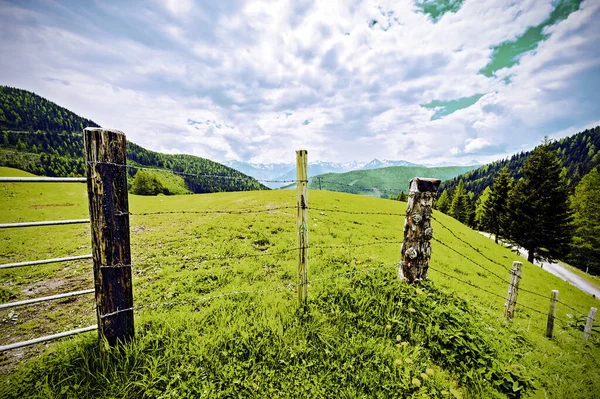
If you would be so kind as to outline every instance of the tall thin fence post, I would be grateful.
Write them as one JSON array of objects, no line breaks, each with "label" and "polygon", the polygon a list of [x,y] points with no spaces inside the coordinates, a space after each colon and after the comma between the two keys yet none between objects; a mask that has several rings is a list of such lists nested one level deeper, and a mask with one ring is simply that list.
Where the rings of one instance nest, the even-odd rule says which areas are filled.
[{"label": "tall thin fence post", "polygon": [[297,186],[297,215],[298,237],[298,297],[300,305],[306,305],[308,292],[308,171],[307,150],[296,150]]},{"label": "tall thin fence post", "polygon": [[592,307],[587,318],[586,323],[584,330],[584,340],[586,340],[587,341],[591,333],[597,310],[597,308]]},{"label": "tall thin fence post", "polygon": [[429,262],[431,255],[431,245],[430,241],[433,237],[433,231],[431,226],[432,204],[441,181],[437,179],[433,179],[414,177],[409,184],[410,189],[404,226],[404,238],[401,247],[401,261],[398,273],[398,277],[403,280],[405,279],[411,282],[427,279],[427,274]]},{"label": "tall thin fence post", "polygon": [[94,278],[99,337],[101,341],[105,341],[111,346],[130,340],[134,337],[134,326],[130,240],[126,163],[126,138],[123,132],[98,128],[85,128],[84,133],[84,141],[86,161],[86,170],[91,228]]},{"label": "tall thin fence post", "polygon": [[522,262],[514,261],[512,266],[510,282],[508,288],[508,294],[507,299],[505,303],[505,316],[507,320],[513,320],[516,305],[518,296],[519,283],[521,278]]},{"label": "tall thin fence post", "polygon": [[548,316],[546,334],[546,338],[553,338],[554,323],[556,316],[556,310],[558,299],[559,290],[552,290],[551,295]]}]

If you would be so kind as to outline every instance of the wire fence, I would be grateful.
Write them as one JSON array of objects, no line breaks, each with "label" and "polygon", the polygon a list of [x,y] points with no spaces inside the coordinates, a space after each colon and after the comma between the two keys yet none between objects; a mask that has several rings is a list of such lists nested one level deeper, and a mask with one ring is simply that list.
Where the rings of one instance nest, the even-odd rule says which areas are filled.
[{"label": "wire fence", "polygon": [[[294,290],[299,286],[291,281],[278,286],[253,290],[243,290],[219,293],[201,298],[188,300],[145,303],[99,315],[99,319],[107,318],[123,312],[162,307],[171,307],[189,304],[197,304],[215,299],[245,294],[252,294]],[[171,210],[147,212],[119,212],[115,215],[147,216],[199,214],[208,215],[231,214],[235,215],[262,214],[299,208],[295,206],[270,206],[250,209],[225,210],[221,209],[198,210]],[[258,253],[245,253],[190,257],[186,257],[183,261],[200,263],[257,258],[283,255],[304,249],[296,246],[272,251],[268,250]],[[0,304],[0,309],[34,304],[94,293],[94,288],[21,301]],[[141,170],[150,170],[190,177],[213,179],[240,179],[240,177],[208,174],[192,174],[165,169],[151,168],[106,162],[96,162],[94,163]],[[83,328],[12,344],[0,346],[0,351],[12,349],[93,330],[99,326],[89,326]],[[401,245],[403,240],[378,240],[373,242],[326,245],[310,245],[305,248],[322,250],[333,249],[351,249],[379,245]],[[454,246],[433,237],[434,241],[460,256],[486,272],[486,276],[490,276],[506,284],[512,285],[506,278],[475,260]],[[308,210],[324,213],[336,213],[350,215],[374,215],[398,217],[405,217],[407,213],[367,211],[357,211],[335,208],[307,207]],[[485,255],[483,251],[461,237],[437,218],[431,218],[448,232],[457,240],[492,264],[499,267],[504,271],[511,271],[508,267]],[[90,259],[92,255],[81,256],[12,263],[0,265],[0,269]],[[370,267],[309,279],[308,284],[335,279],[348,277],[356,274],[399,266],[395,264],[378,267]],[[503,300],[505,296],[501,295],[440,269],[429,265],[430,269],[444,276]],[[12,180],[4,178],[0,182],[86,182],[86,178],[58,178],[51,180],[44,178],[21,178]],[[34,222],[0,225],[0,227],[26,227],[41,225],[87,223],[90,219],[83,219],[74,221]],[[123,265],[119,264],[100,267],[120,268],[138,266],[161,266],[155,262],[142,262]],[[281,183],[303,183],[307,180],[265,180],[255,179],[260,182]],[[548,295],[519,287],[519,291],[547,299]],[[518,302],[521,307],[542,315],[546,313]],[[557,302],[577,313],[582,314],[573,306],[562,301]],[[345,186],[373,191],[383,189],[349,185]],[[566,327],[568,322],[559,318],[554,318]],[[389,191],[398,191],[398,189],[385,189]]]}]

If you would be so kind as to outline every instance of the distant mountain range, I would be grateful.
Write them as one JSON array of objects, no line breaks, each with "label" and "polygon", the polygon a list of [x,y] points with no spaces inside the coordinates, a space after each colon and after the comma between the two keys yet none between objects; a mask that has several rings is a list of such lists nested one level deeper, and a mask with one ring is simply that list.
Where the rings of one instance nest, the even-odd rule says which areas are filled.
[{"label": "distant mountain range", "polygon": [[[367,170],[383,168],[395,166],[412,167],[420,167],[433,168],[455,166],[478,166],[482,164],[474,160],[466,165],[462,165],[457,163],[445,162],[434,164],[418,164],[403,160],[384,160],[374,159],[369,162],[352,161],[344,163],[321,161],[311,162],[308,166],[308,171],[309,177],[323,174],[334,173],[344,173],[357,170]],[[286,181],[294,180],[296,177],[295,163],[252,163],[237,161],[229,161],[224,164],[245,174],[261,180],[275,180],[284,182],[279,182],[265,183],[272,188],[278,188],[287,185]]]}]

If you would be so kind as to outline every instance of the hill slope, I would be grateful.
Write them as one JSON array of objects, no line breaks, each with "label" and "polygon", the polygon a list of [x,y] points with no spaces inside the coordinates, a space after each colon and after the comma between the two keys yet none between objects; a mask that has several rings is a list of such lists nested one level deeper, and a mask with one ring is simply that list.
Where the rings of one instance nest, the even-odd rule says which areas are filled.
[{"label": "hill slope", "polygon": [[368,195],[378,197],[387,198],[391,195],[396,196],[402,191],[407,192],[409,183],[412,178],[416,176],[436,178],[443,180],[449,179],[455,176],[475,168],[475,166],[463,166],[441,167],[395,166],[383,168],[351,171],[351,172],[336,174],[324,174],[315,176],[310,179],[309,188]]},{"label": "hill slope", "polygon": [[[31,92],[0,85],[0,165],[19,168],[38,175],[53,176],[79,176],[84,174],[83,147],[82,129],[86,127],[98,127],[93,121],[80,117],[68,110]],[[128,165],[164,169],[187,174],[205,174],[222,176],[227,178],[195,178],[188,176],[184,177],[187,188],[196,193],[268,189],[254,179],[226,166],[204,158],[188,155],[168,155],[147,150],[128,141],[127,152]],[[137,170],[129,169],[130,177],[134,176]]]},{"label": "hill slope", "polygon": [[[600,125],[566,138],[555,141],[550,146],[551,150],[556,150],[559,157],[563,164],[569,182],[569,186],[572,191],[580,180],[591,170],[600,165]],[[531,155],[532,151],[528,151],[513,155],[510,159],[506,159],[494,162],[457,176],[442,184],[439,194],[444,190],[452,190],[462,179],[466,189],[474,193],[478,197],[486,187],[491,186],[500,169],[506,166],[514,178],[518,179],[522,177],[520,170],[525,160]]]},{"label": "hill slope", "polygon": [[[459,397],[512,398],[521,396],[591,398],[600,390],[600,342],[595,334],[587,344],[582,343],[577,318],[599,302],[536,266],[525,262],[515,321],[507,324],[502,316],[507,285],[497,280],[490,272],[509,278],[509,272],[483,256],[508,267],[519,257],[443,214],[435,212],[433,251],[429,283],[414,287],[396,280],[404,203],[316,190],[309,193],[310,207],[330,210],[309,212],[310,267],[309,309],[305,312],[298,311],[294,285],[296,281],[296,251],[281,252],[296,247],[296,210],[280,208],[295,205],[295,193],[286,190],[168,197],[130,197],[136,340],[123,349],[100,353],[95,332],[64,341],[31,348],[34,352],[5,353],[4,364],[44,352],[0,376],[0,396],[10,398],[87,397],[101,398],[194,397],[295,397],[330,398],[333,392],[341,398],[374,397]],[[22,220],[75,219],[88,215],[84,184],[7,184],[0,192],[0,223]],[[17,317],[0,310],[2,344],[92,324],[96,321],[91,297],[78,297],[67,301],[16,308]],[[76,225],[0,231],[1,263],[89,253],[89,226]],[[80,262],[0,270],[1,303],[92,287],[91,264]],[[575,307],[576,312],[559,303],[556,316],[567,324],[556,324],[554,340],[544,338],[549,290],[559,289],[560,300]],[[234,214],[185,214],[178,211],[234,210],[263,210],[259,213]],[[346,214],[336,211],[365,211],[397,213],[402,216]],[[167,210],[176,213],[139,215]],[[0,168],[0,174],[12,174],[11,170]],[[542,293],[541,298],[524,290]]]}]

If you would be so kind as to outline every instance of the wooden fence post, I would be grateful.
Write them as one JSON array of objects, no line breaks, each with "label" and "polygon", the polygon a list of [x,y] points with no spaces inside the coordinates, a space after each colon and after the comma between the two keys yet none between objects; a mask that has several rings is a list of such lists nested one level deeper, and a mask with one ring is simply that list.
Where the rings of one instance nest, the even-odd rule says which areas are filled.
[{"label": "wooden fence post", "polygon": [[512,320],[514,317],[514,313],[517,301],[519,284],[521,278],[522,262],[514,261],[512,266],[510,282],[508,288],[508,294],[507,299],[505,305],[505,316],[507,320]]},{"label": "wooden fence post", "polygon": [[553,338],[553,333],[554,323],[556,316],[556,308],[558,300],[558,296],[559,290],[552,290],[551,295],[548,316],[546,334],[546,338]]},{"label": "wooden fence post", "polygon": [[134,327],[129,219],[126,164],[126,138],[123,132],[98,128],[85,128],[84,133],[84,142],[86,161],[86,170],[91,228],[95,292],[100,341],[105,341],[111,346],[130,340],[134,337]]},{"label": "wooden fence post", "polygon": [[297,170],[297,215],[298,237],[298,297],[300,305],[306,305],[308,292],[308,171],[307,150],[296,150],[297,160],[296,164]]},{"label": "wooden fence post", "polygon": [[404,227],[404,238],[401,248],[401,261],[398,273],[398,277],[403,280],[405,279],[411,282],[427,279],[428,264],[431,254],[431,245],[430,241],[433,236],[433,231],[431,225],[431,218],[433,201],[441,181],[437,179],[433,179],[414,177],[409,184],[410,189]]},{"label": "wooden fence post", "polygon": [[597,308],[592,307],[587,318],[586,323],[584,330],[584,340],[586,340],[587,341],[591,333],[597,310]]}]

